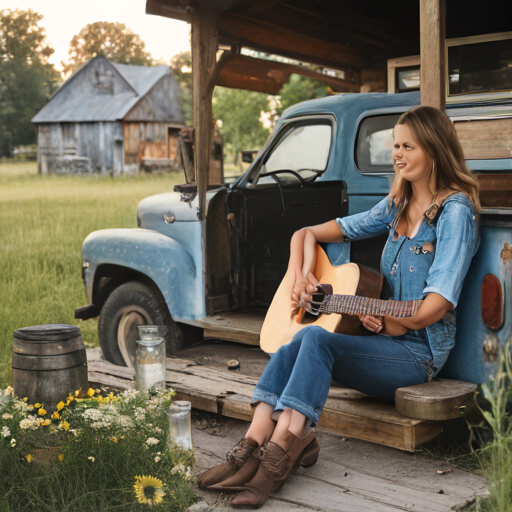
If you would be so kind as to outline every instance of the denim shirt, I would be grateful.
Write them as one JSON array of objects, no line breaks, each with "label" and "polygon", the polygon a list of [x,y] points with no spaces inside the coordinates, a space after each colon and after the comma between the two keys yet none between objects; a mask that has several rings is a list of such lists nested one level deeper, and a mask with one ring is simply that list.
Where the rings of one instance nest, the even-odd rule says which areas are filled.
[{"label": "denim shirt", "polygon": [[[478,247],[479,241],[476,234],[472,204],[464,193],[456,193],[445,199],[440,213],[434,221],[430,221],[424,217],[417,232],[413,237],[399,236],[395,230],[395,220],[397,216],[397,208],[388,196],[369,211],[343,218],[336,219],[346,239],[351,240],[363,239],[390,231],[381,259],[381,272],[390,291],[389,299],[403,301],[423,299],[428,293],[435,292],[442,296],[456,307],[464,279],[472,258]],[[437,374],[444,364],[455,342],[456,319],[454,310],[435,323],[425,328],[433,357],[433,376]]]}]

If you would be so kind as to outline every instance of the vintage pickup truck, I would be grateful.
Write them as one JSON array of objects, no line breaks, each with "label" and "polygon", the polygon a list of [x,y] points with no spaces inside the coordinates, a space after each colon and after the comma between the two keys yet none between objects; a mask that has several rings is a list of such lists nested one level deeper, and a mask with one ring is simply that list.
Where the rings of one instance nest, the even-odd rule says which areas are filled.
[{"label": "vintage pickup truck", "polygon": [[[270,138],[245,174],[229,185],[220,185],[207,192],[207,218],[200,222],[194,185],[148,197],[138,205],[136,229],[107,229],[89,234],[83,245],[83,276],[89,305],[76,309],[76,318],[85,319],[99,316],[99,339],[105,357],[114,364],[132,366],[138,324],[167,324],[167,348],[172,353],[205,336],[256,344],[265,313],[286,270],[291,234],[299,228],[367,210],[388,194],[393,174],[391,155],[391,130],[401,113],[419,103],[419,92],[399,94],[342,94],[297,104],[283,113]],[[512,155],[489,153],[496,130],[512,130],[511,102],[449,105],[446,111],[455,124],[471,170],[479,176],[483,209],[480,216],[480,246],[467,275],[457,311],[457,343],[440,376],[476,383],[485,381],[497,361],[498,348],[512,337],[512,198]],[[329,245],[325,248],[332,263],[339,264],[350,260],[378,269],[385,237],[350,243]]]}]

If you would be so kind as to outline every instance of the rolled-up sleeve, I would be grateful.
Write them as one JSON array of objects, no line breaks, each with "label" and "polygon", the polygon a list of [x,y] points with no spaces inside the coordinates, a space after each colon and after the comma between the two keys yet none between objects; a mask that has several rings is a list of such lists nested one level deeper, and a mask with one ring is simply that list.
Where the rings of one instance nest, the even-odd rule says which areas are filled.
[{"label": "rolled-up sleeve", "polygon": [[429,271],[426,286],[423,291],[424,298],[428,293],[437,293],[456,306],[458,302],[464,279],[468,270],[473,256],[477,248],[473,209],[466,203],[458,201],[450,201],[444,208],[436,227],[436,251],[434,259]]},{"label": "rolled-up sleeve", "polygon": [[367,238],[381,234],[386,233],[393,218],[394,206],[389,197],[386,197],[371,209],[371,210],[346,217],[336,219],[346,239],[351,240],[355,240]]}]

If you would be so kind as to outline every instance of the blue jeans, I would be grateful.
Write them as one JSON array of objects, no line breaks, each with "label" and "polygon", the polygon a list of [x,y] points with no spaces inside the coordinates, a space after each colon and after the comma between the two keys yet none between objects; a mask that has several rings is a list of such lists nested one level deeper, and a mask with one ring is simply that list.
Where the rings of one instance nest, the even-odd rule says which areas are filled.
[{"label": "blue jeans", "polygon": [[316,424],[326,400],[332,379],[341,384],[386,402],[394,403],[396,388],[427,382],[431,373],[432,355],[424,331],[413,331],[397,337],[381,335],[357,336],[331,333],[317,326],[309,326],[297,333],[289,344],[283,346],[271,357],[253,393],[253,400],[265,402],[280,410],[286,407],[299,411]]}]

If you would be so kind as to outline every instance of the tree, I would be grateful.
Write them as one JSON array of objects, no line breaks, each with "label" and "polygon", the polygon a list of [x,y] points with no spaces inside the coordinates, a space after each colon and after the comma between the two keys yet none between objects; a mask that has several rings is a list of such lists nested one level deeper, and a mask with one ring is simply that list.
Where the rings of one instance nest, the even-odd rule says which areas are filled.
[{"label": "tree", "polygon": [[191,126],[193,125],[193,85],[192,66],[191,51],[185,51],[173,56],[171,60],[171,68],[173,75],[176,79],[180,87],[181,93],[180,97],[181,105],[183,111],[185,123]]},{"label": "tree", "polygon": [[145,43],[135,34],[122,23],[96,22],[87,25],[76,35],[71,39],[69,51],[70,58],[67,63],[61,62],[65,74],[72,73],[93,57],[102,56],[116,63],[139,65],[149,65],[153,63],[150,53],[145,51]]},{"label": "tree", "polygon": [[15,145],[36,143],[36,132],[30,119],[41,109],[58,86],[60,75],[48,61],[54,50],[45,43],[45,30],[38,25],[43,16],[31,10],[24,11],[16,9],[0,11],[0,156],[10,156]]},{"label": "tree", "polygon": [[279,96],[280,96],[280,105],[277,109],[277,112],[280,116],[284,110],[297,103],[308,100],[327,96],[328,90],[326,85],[316,80],[296,74],[292,74],[288,82],[282,86]]},{"label": "tree", "polygon": [[260,121],[261,113],[268,110],[268,98],[266,94],[244,90],[232,89],[217,87],[214,94],[213,105],[214,118],[221,121],[220,131],[228,151],[234,153],[236,162],[239,151],[259,149],[269,136],[269,129],[264,127]]}]

